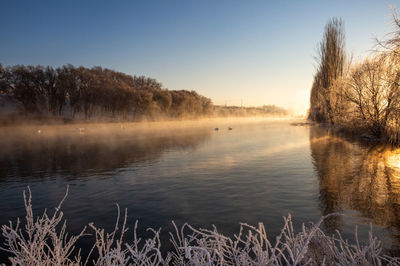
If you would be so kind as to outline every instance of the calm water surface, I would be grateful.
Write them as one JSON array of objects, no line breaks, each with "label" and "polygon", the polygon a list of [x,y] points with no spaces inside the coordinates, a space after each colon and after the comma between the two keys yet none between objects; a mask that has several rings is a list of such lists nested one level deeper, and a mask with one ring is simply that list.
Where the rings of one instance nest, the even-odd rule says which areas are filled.
[{"label": "calm water surface", "polygon": [[[240,222],[255,224],[264,222],[270,235],[276,236],[284,223],[282,217],[291,213],[297,228],[304,222],[317,222],[322,215],[334,212],[345,213],[345,217],[335,217],[325,221],[323,228],[332,234],[337,228],[347,237],[352,238],[355,225],[360,229],[361,239],[365,238],[370,223],[374,224],[374,231],[384,242],[386,251],[399,255],[400,245],[400,153],[375,146],[365,145],[334,135],[326,128],[306,126],[293,126],[289,120],[235,120],[225,121],[211,120],[206,122],[168,123],[92,125],[80,130],[76,126],[42,127],[30,127],[22,129],[2,128],[0,133],[0,223],[4,224],[24,215],[22,192],[28,186],[32,189],[34,212],[41,213],[45,207],[52,210],[62,198],[69,183],[70,187],[69,195],[63,207],[70,232],[77,232],[90,222],[111,230],[115,221],[117,211],[115,203],[128,210],[128,223],[132,229],[135,220],[139,220],[139,233],[146,236],[146,227],[163,228],[163,238],[171,228],[171,219],[179,225],[187,222],[196,227],[208,228],[214,224],[221,232],[230,235],[238,231]],[[85,247],[91,243],[91,239],[84,239],[79,243]],[[5,254],[1,253],[1,260],[5,261]]]}]

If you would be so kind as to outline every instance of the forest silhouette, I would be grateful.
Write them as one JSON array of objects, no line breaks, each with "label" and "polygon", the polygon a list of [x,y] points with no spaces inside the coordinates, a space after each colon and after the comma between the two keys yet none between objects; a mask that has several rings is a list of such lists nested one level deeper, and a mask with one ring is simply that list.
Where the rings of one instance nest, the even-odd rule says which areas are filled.
[{"label": "forest silhouette", "polygon": [[168,90],[157,80],[143,76],[133,76],[98,66],[93,68],[77,67],[66,65],[56,68],[49,66],[29,66],[20,65],[3,67],[0,63],[0,100],[17,107],[17,114],[28,116],[90,120],[102,118],[126,121],[155,120],[177,118],[191,118],[209,116],[236,116],[259,115],[286,115],[288,111],[273,105],[258,107],[215,106],[210,99],[201,95],[194,91],[182,90]]}]

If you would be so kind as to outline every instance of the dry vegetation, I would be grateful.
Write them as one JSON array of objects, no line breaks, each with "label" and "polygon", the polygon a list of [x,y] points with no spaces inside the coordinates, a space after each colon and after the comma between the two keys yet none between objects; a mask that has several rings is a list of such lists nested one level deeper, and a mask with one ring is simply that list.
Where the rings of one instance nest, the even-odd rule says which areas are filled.
[{"label": "dry vegetation", "polygon": [[345,129],[354,133],[366,135],[378,139],[384,139],[396,145],[400,144],[400,28],[400,22],[394,11],[393,20],[395,31],[384,41],[378,42],[379,49],[373,57],[367,58],[362,62],[354,63],[346,56],[345,47],[345,41],[343,21],[338,19],[333,19],[326,24],[324,36],[319,48],[318,65],[311,91],[309,116],[312,120],[333,125]]},{"label": "dry vegetation", "polygon": [[[102,265],[276,265],[400,265],[400,259],[382,255],[381,242],[372,236],[372,228],[369,237],[369,241],[365,244],[359,243],[356,230],[355,244],[350,244],[341,237],[338,231],[335,236],[328,236],[319,228],[324,219],[333,214],[324,217],[316,224],[308,227],[303,225],[302,230],[296,234],[293,228],[291,217],[284,218],[284,225],[279,236],[273,241],[267,237],[266,230],[262,222],[256,227],[245,224],[241,225],[240,232],[233,238],[227,237],[218,232],[215,226],[212,230],[196,229],[185,223],[180,229],[174,223],[175,231],[170,233],[170,240],[174,248],[164,255],[161,251],[160,230],[147,229],[153,233],[153,238],[142,240],[137,235],[137,221],[133,231],[134,237],[132,243],[125,242],[124,238],[128,229],[126,225],[127,210],[121,223],[119,207],[118,215],[114,230],[109,233],[91,223],[88,230],[84,228],[77,236],[69,236],[66,232],[66,223],[61,210],[62,200],[52,215],[48,215],[46,211],[39,217],[34,218],[31,201],[31,194],[29,189],[28,197],[24,194],[26,214],[24,223],[19,220],[15,224],[11,223],[2,226],[2,232],[5,239],[2,249],[9,253],[9,261],[14,265],[85,265],[89,264]],[[89,236],[94,237],[94,244],[87,258],[82,258],[76,246],[79,238]]]}]

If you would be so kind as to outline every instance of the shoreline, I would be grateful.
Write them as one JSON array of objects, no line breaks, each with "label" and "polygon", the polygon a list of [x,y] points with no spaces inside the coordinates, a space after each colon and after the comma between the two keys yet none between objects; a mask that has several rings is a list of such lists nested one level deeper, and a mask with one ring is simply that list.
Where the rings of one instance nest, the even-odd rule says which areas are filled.
[{"label": "shoreline", "polygon": [[[112,125],[119,124],[149,124],[164,123],[187,122],[200,122],[216,120],[234,121],[241,120],[287,120],[292,119],[296,120],[300,119],[304,121],[304,117],[297,117],[288,115],[284,116],[278,115],[261,115],[257,116],[210,116],[188,117],[158,119],[144,119],[136,121],[120,120],[111,120],[103,118],[88,120],[71,119],[62,117],[31,116],[0,116],[0,128],[10,127],[37,126],[52,126],[75,125],[89,125],[108,124]],[[2,119],[9,119],[10,123],[2,123]]]}]

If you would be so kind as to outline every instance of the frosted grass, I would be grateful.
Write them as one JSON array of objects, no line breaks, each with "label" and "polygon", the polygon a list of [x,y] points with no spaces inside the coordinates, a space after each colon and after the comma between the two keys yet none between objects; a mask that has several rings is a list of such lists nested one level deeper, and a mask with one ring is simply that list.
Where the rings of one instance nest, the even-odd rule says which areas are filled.
[{"label": "frosted grass", "polygon": [[[279,235],[273,241],[268,238],[263,222],[253,226],[246,224],[241,224],[239,232],[232,238],[219,233],[216,227],[211,230],[194,228],[187,223],[180,227],[173,223],[175,230],[169,233],[173,248],[164,255],[161,251],[160,230],[148,229],[153,235],[147,239],[138,238],[137,231],[138,222],[134,223],[133,233],[134,239],[131,243],[125,242],[124,237],[128,231],[127,224],[127,212],[126,208],[122,219],[119,207],[114,230],[108,233],[103,229],[97,227],[92,223],[87,226],[77,235],[69,236],[66,230],[66,224],[61,207],[68,193],[68,188],[66,195],[50,216],[46,209],[41,216],[34,217],[32,210],[31,192],[28,187],[28,196],[24,190],[23,195],[26,213],[25,220],[22,224],[19,218],[15,223],[11,222],[2,226],[2,233],[5,240],[1,249],[9,253],[9,262],[13,265],[188,265],[400,265],[400,259],[382,254],[382,244],[372,233],[372,225],[369,234],[369,239],[365,244],[361,244],[358,239],[357,228],[355,232],[355,244],[351,244],[342,238],[338,230],[334,236],[326,235],[320,228],[321,224],[327,217],[339,214],[332,214],[322,217],[318,223],[307,226],[303,224],[302,231],[294,232],[291,216],[284,217],[284,225]],[[80,251],[76,246],[77,240],[85,236],[92,236],[94,244],[86,258],[82,258]]]}]

